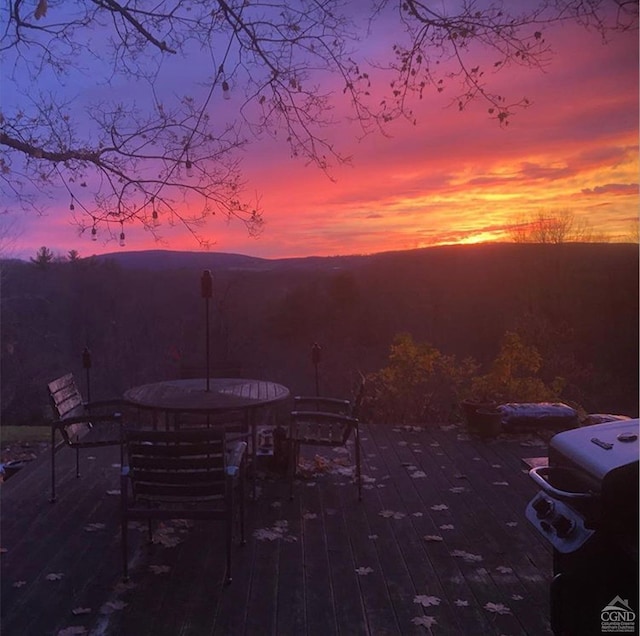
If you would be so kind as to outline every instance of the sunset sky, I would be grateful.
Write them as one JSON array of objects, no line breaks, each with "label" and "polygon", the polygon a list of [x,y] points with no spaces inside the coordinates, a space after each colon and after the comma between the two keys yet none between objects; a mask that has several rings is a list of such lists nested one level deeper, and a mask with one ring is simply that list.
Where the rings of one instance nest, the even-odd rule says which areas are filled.
[{"label": "sunset sky", "polygon": [[[526,95],[533,105],[517,113],[507,128],[488,118],[486,104],[476,103],[463,112],[448,106],[448,96],[429,92],[416,109],[417,126],[401,120],[389,125],[388,136],[372,135],[358,142],[349,123],[338,126],[330,133],[341,151],[352,158],[350,164],[333,167],[330,179],[318,169],[290,159],[288,149],[269,140],[252,143],[243,154],[246,190],[250,196],[258,196],[265,215],[265,229],[258,238],[249,238],[243,224],[213,219],[203,231],[215,251],[240,253],[270,258],[379,252],[444,244],[508,240],[511,225],[541,211],[568,210],[588,223],[596,235],[615,241],[637,241],[638,213],[638,36],[635,32],[614,35],[606,46],[597,34],[567,24],[545,33],[556,55],[546,70],[511,69],[496,76],[494,85],[515,99]],[[120,248],[114,240],[92,242],[87,235],[80,236],[69,216],[68,199],[49,202],[45,217],[21,215],[13,230],[16,236],[10,255],[27,259],[43,244],[62,255],[75,248],[81,256],[122,250],[157,249],[196,250],[200,247],[182,227],[160,227],[161,243],[139,227],[126,227],[126,247]]]}]

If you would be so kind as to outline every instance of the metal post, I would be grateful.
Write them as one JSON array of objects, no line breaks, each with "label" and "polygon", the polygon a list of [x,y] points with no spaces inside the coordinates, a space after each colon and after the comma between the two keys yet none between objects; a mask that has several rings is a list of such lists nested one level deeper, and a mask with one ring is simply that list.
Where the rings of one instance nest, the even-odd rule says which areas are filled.
[{"label": "metal post", "polygon": [[314,366],[315,370],[315,385],[316,397],[319,397],[319,376],[318,367],[320,362],[321,354],[321,348],[318,343],[314,343],[312,347],[312,362]]},{"label": "metal post", "polygon": [[210,270],[204,270],[201,279],[201,295],[205,302],[205,322],[206,356],[206,391],[210,392],[210,338],[209,325],[210,321],[209,316],[209,302],[212,297],[213,282]]},{"label": "metal post", "polygon": [[83,368],[85,369],[86,377],[87,398],[87,402],[91,404],[91,391],[90,372],[92,360],[91,359],[91,351],[86,346],[82,354],[82,358]]}]

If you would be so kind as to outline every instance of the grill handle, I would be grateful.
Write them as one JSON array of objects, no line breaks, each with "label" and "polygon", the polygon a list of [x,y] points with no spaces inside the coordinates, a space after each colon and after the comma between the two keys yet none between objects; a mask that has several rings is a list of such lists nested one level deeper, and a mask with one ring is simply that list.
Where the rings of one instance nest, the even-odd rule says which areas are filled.
[{"label": "grill handle", "polygon": [[547,493],[560,500],[593,499],[593,493],[567,491],[558,489],[551,485],[545,477],[549,471],[549,466],[541,466],[533,468],[529,471],[529,475],[538,486]]}]

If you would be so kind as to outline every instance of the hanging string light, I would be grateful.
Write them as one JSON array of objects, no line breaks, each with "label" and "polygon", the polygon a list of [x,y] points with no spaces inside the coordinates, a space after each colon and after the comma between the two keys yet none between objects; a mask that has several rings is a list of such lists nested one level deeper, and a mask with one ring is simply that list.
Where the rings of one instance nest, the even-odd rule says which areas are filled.
[{"label": "hanging string light", "polygon": [[72,197],[71,195],[71,201],[69,206],[69,210],[73,211],[74,209],[75,211],[74,199],[73,195]]},{"label": "hanging string light", "polygon": [[123,223],[121,220],[121,230],[119,238],[119,243],[120,247],[124,247],[125,245],[125,235],[123,229]]},{"label": "hanging string light", "polygon": [[230,92],[230,88],[228,83],[225,79],[222,83],[222,85],[223,99],[228,100],[232,99],[231,98]]},{"label": "hanging string light", "polygon": [[97,241],[97,229],[94,222],[94,224],[91,231],[91,240],[93,241]]}]

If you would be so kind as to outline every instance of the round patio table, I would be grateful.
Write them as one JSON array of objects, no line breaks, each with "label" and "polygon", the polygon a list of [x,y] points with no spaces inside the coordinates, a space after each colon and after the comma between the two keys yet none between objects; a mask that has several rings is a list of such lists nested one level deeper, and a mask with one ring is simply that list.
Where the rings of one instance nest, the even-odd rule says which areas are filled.
[{"label": "round patio table", "polygon": [[290,393],[288,388],[275,382],[251,379],[223,378],[180,379],[160,381],[131,388],[124,393],[124,401],[135,407],[152,411],[155,425],[157,413],[164,413],[173,416],[175,426],[179,426],[179,414],[199,414],[208,416],[228,412],[244,412],[246,425],[251,431],[252,446],[251,451],[252,462],[253,492],[254,500],[256,495],[256,486],[255,482],[257,450],[257,422],[256,411],[263,407],[273,405],[287,399]]},{"label": "round patio table", "polygon": [[289,396],[289,389],[275,382],[251,379],[223,378],[213,378],[209,379],[200,378],[196,379],[182,379],[161,381],[132,388],[125,392],[124,398],[127,403],[142,408],[173,413],[217,413],[236,410],[252,410],[286,400]]}]

